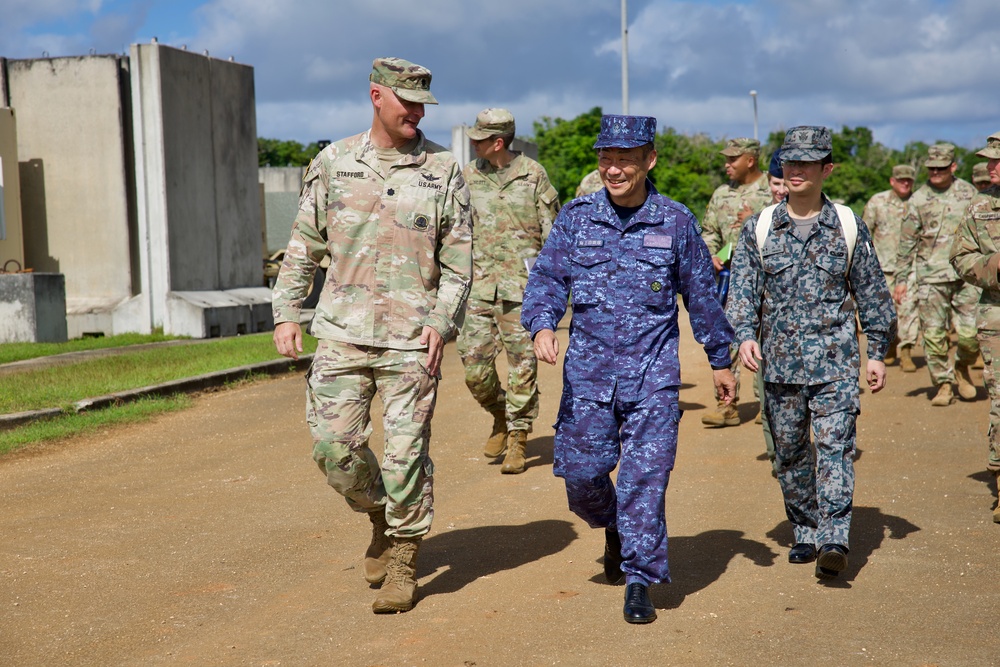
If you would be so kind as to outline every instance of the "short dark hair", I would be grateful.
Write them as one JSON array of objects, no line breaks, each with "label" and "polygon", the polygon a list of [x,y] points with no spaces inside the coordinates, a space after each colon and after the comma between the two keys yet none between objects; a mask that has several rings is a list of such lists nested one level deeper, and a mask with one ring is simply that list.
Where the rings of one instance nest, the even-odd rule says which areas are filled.
[{"label": "short dark hair", "polygon": [[503,142],[503,146],[505,149],[509,149],[515,137],[514,132],[509,134],[499,135]]}]

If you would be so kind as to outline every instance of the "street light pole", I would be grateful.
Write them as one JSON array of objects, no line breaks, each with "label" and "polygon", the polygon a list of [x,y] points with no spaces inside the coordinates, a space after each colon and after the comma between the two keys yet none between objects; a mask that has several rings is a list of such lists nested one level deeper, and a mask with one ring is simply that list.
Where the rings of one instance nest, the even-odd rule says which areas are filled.
[{"label": "street light pole", "polygon": [[628,67],[628,45],[627,0],[621,0],[621,7],[622,52],[622,106],[624,115],[629,115],[629,91],[628,86],[629,82]]},{"label": "street light pole", "polygon": [[758,141],[758,119],[757,96],[757,90],[750,90],[749,93],[753,100],[754,122],[754,131],[753,138]]}]

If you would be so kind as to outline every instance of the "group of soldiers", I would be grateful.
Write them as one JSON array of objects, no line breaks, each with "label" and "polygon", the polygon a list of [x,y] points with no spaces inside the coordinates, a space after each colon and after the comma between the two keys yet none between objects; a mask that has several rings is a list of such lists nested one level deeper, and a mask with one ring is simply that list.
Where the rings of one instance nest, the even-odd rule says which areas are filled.
[{"label": "group of soldiers", "polygon": [[[298,212],[274,293],[275,347],[290,358],[302,351],[301,308],[317,264],[329,258],[330,268],[309,328],[319,343],[307,376],[306,411],[316,464],[353,511],[367,514],[373,533],[361,568],[366,581],[380,587],[372,606],[374,613],[408,612],[417,600],[416,559],[433,518],[433,476],[429,445],[444,343],[456,336],[467,387],[493,421],[482,451],[508,475],[525,471],[525,445],[538,411],[537,359],[556,364],[559,349],[554,333],[572,295],[573,314],[556,435],[554,472],[565,480],[570,508],[594,527],[605,528],[604,572],[610,583],[626,578],[625,621],[646,624],[656,618],[646,588],[668,578],[663,497],[675,453],[678,419],[677,295],[684,296],[696,334],[712,366],[719,409],[702,420],[712,426],[737,425],[738,362],[757,373],[765,433],[771,416],[778,448],[768,445],[798,539],[789,561],[817,563],[817,577],[831,578],[846,567],[853,471],[844,452],[853,451],[854,403],[830,418],[829,396],[856,398],[859,354],[839,319],[834,344],[842,347],[837,366],[823,376],[824,392],[814,392],[799,361],[776,363],[774,323],[761,315],[780,311],[767,282],[789,266],[779,256],[821,232],[822,245],[801,246],[803,298],[855,298],[869,344],[867,378],[874,392],[884,385],[884,364],[896,328],[887,280],[900,304],[915,303],[936,392],[935,406],[950,403],[951,383],[968,399],[969,367],[978,354],[970,289],[941,258],[972,195],[954,176],[953,147],[932,147],[929,182],[911,197],[913,169],[902,166],[893,171],[893,190],[873,198],[871,223],[880,259],[890,245],[895,256],[878,271],[868,229],[855,230],[858,246],[829,231],[846,222],[820,189],[833,167],[826,128],[793,128],[765,177],[756,140],[734,138],[723,150],[729,182],[714,193],[702,226],[686,207],[656,192],[646,175],[656,162],[654,117],[604,116],[595,146],[599,166],[564,209],[541,164],[511,149],[516,123],[507,109],[485,108],[466,132],[478,158],[461,169],[452,155],[417,129],[427,104],[435,104],[429,69],[398,58],[377,58],[370,73],[371,128],[331,144],[315,156],[304,177]],[[835,442],[840,510],[817,504],[816,463],[801,444],[812,414],[814,437]],[[995,259],[982,260],[971,249],[954,264],[962,276],[1000,298]],[[713,278],[733,249],[735,301],[724,315]],[[372,399],[382,397],[385,443],[381,463],[369,447]],[[983,221],[1000,227],[996,184],[972,203]],[[956,367],[947,365],[948,326],[953,318],[960,339]],[[898,349],[906,371],[916,334],[900,334]],[[996,182],[1000,135],[984,151]],[[796,342],[811,350],[826,340],[821,332]],[[982,342],[990,385],[994,346]],[[507,383],[497,373],[496,358],[506,353]],[[990,468],[1000,470],[1000,449],[994,445]],[[1000,409],[994,409],[992,433],[1000,434]],[[764,226],[755,222],[761,210],[774,211]],[[841,309],[854,332],[853,305]],[[608,476],[619,465],[617,487]]]}]

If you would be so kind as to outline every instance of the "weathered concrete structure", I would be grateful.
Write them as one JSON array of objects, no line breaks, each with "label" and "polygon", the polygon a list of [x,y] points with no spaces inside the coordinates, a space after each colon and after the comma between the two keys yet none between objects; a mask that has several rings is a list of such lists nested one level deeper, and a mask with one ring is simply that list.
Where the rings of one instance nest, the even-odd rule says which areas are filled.
[{"label": "weathered concrete structure", "polygon": [[12,271],[22,269],[24,265],[24,252],[21,213],[19,165],[17,147],[16,122],[14,111],[9,108],[0,108],[0,270]]},{"label": "weathered concrete structure", "polygon": [[0,342],[63,342],[67,340],[65,281],[63,274],[41,273],[9,273],[0,275]]},{"label": "weathered concrete structure", "polygon": [[298,199],[306,167],[259,167],[259,181],[263,186],[264,192],[266,253],[269,255],[287,246],[298,207]]}]

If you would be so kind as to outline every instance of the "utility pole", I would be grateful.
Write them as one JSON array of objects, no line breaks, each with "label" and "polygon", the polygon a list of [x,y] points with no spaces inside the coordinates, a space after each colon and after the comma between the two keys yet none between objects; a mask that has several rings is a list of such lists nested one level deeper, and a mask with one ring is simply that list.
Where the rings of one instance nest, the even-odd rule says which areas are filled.
[{"label": "utility pole", "polygon": [[750,90],[749,93],[753,100],[754,122],[754,131],[753,138],[758,141],[758,118],[757,95],[757,90]]},{"label": "utility pole", "polygon": [[627,0],[621,0],[621,7],[622,57],[622,106],[624,115],[629,115],[629,91],[628,86],[629,82],[628,65],[628,33],[627,10]]}]

